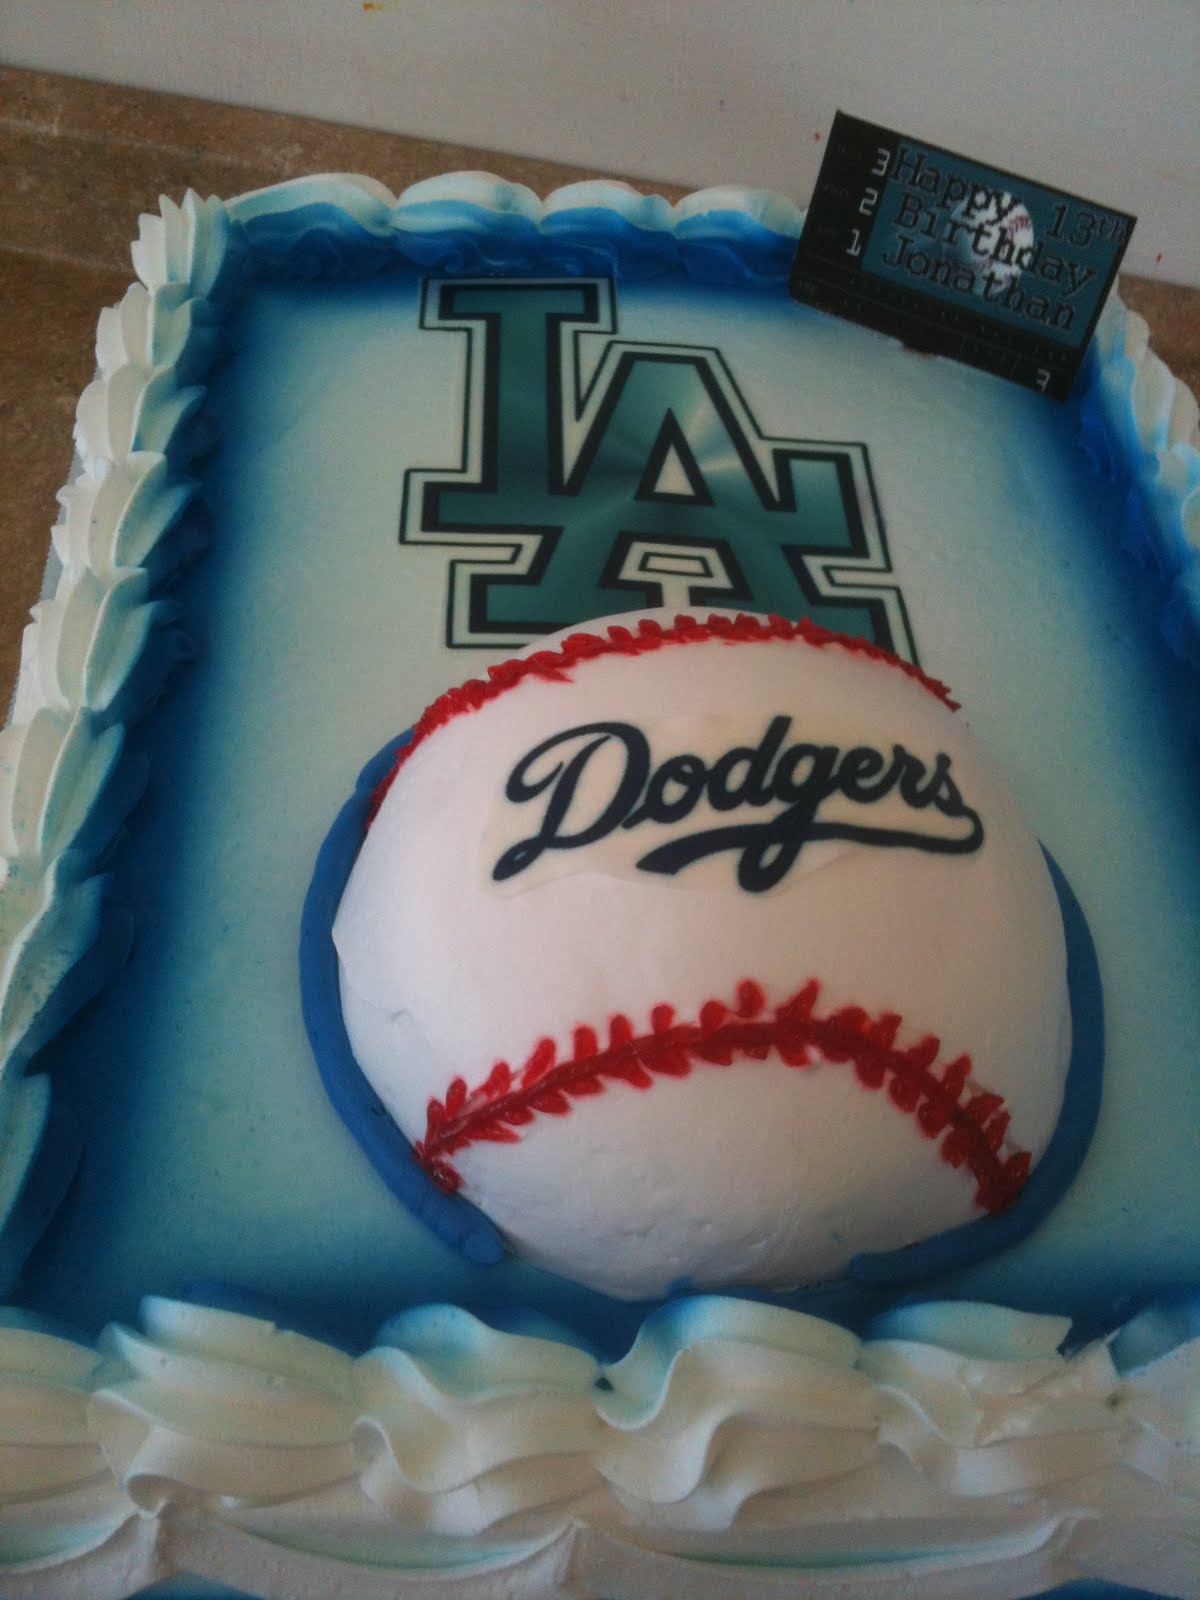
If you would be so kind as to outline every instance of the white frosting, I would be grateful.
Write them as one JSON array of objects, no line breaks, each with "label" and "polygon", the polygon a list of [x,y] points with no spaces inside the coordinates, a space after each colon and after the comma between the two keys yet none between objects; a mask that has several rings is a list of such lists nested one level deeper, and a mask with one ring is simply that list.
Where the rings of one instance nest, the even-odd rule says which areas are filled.
[{"label": "white frosting", "polygon": [[[445,1102],[453,1079],[477,1090],[501,1060],[519,1072],[544,1038],[569,1060],[576,1028],[592,1027],[603,1042],[615,1014],[646,1035],[658,1005],[691,1022],[713,998],[733,1007],[741,980],[753,980],[775,1008],[816,979],[822,1015],[849,1006],[902,1017],[898,1045],[938,1038],[936,1072],[965,1052],[971,1059],[969,1086],[1001,1096],[1012,1118],[999,1155],[1043,1153],[1060,1111],[1070,1040],[1064,940],[1056,898],[1037,843],[961,717],[899,667],[844,648],[783,639],[737,643],[716,639],[576,662],[562,681],[527,678],[476,711],[454,717],[423,741],[398,775],[362,847],[335,923],[346,1024],[357,1059],[381,1100],[413,1143],[425,1140],[430,1099]],[[519,1126],[519,1143],[475,1142],[452,1157],[466,1193],[529,1259],[615,1295],[660,1295],[672,1284],[808,1284],[841,1275],[854,1255],[906,1245],[979,1215],[971,1171],[950,1166],[887,1091],[866,1091],[849,1063],[824,1060],[797,1071],[772,1050],[766,1061],[743,1056],[724,1068],[698,1061],[687,1076],[659,1076],[641,1092],[618,1080]],[[777,715],[792,719],[777,761],[798,743],[871,748],[890,761],[896,744],[930,767],[943,752],[965,804],[981,814],[983,843],[960,855],[838,837],[808,842],[777,886],[752,893],[737,887],[738,849],[722,849],[667,877],[637,867],[646,852],[705,829],[777,816],[783,801],[716,811],[702,801],[680,821],[618,826],[587,847],[551,849],[500,884],[490,874],[510,847],[542,831],[557,771],[585,762],[557,836],[594,831],[625,771],[624,743],[612,734],[585,760],[596,733],[575,735],[529,764],[530,801],[505,800],[510,775],[528,752],[574,728],[633,723],[647,736],[654,766],[687,750],[710,765],[726,750],[755,747]],[[907,804],[895,789],[870,805],[836,793],[822,800],[817,821],[963,842],[970,820]],[[585,630],[603,637],[608,619]]]},{"label": "white frosting", "polygon": [[[9,722],[0,732],[0,1222],[6,1220],[32,1165],[47,1118],[49,1093],[45,1079],[21,1076],[25,1061],[79,1001],[103,981],[126,947],[122,938],[101,938],[104,885],[94,866],[139,790],[143,774],[121,763],[125,719],[141,710],[184,645],[169,627],[173,607],[149,596],[152,581],[194,549],[196,536],[183,517],[197,490],[185,469],[201,442],[193,421],[204,392],[191,379],[205,370],[213,354],[214,286],[227,256],[231,228],[223,205],[189,196],[181,207],[164,200],[162,217],[144,217],[134,259],[144,281],[131,287],[119,306],[102,311],[97,334],[97,376],[80,397],[74,426],[80,471],[60,493],[61,514],[52,531],[53,577],[23,636],[21,666]],[[74,981],[74,999],[61,998]]]},{"label": "white frosting", "polygon": [[465,1596],[556,1593],[608,1594],[617,1573],[631,1592],[717,1596],[793,1594],[802,1575],[848,1599],[919,1591],[937,1569],[960,1594],[966,1568],[997,1596],[1017,1596],[1084,1574],[1131,1580],[1152,1549],[1156,1581],[1172,1593],[1195,1594],[1192,1539],[1200,1498],[1200,1341],[1188,1337],[1127,1368],[1116,1363],[1124,1335],[1061,1355],[1065,1321],[966,1304],[924,1305],[893,1313],[868,1340],[808,1316],[748,1302],[705,1298],[673,1303],[646,1323],[625,1358],[605,1366],[567,1340],[498,1333],[455,1307],[429,1306],[401,1314],[360,1358],[243,1315],[152,1299],[142,1305],[143,1332],[111,1326],[96,1352],[24,1325],[0,1329],[0,1523],[5,1595],[120,1597],[173,1570],[211,1572],[260,1594],[422,1595],[438,1578]]}]

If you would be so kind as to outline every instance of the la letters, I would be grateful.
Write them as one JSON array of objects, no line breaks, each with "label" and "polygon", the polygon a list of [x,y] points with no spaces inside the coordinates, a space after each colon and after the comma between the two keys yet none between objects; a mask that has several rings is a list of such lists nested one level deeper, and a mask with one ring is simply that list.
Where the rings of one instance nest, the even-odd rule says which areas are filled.
[{"label": "la letters", "polygon": [[[863,744],[849,747],[789,740],[793,719],[780,713],[771,717],[757,746],[733,746],[710,763],[694,753],[676,753],[656,762],[644,731],[629,722],[604,721],[568,728],[547,738],[517,761],[506,782],[505,798],[515,806],[543,802],[537,830],[504,851],[493,867],[492,878],[498,883],[523,873],[546,852],[584,849],[620,829],[631,830],[650,822],[679,828],[676,836],[641,856],[635,864],[642,871],[673,876],[704,857],[731,851],[737,856],[736,883],[751,894],[773,888],[788,874],[809,841],[848,840],[877,847],[905,847],[943,854],[968,854],[980,849],[985,831],[978,813],[965,802],[951,774],[951,757],[939,752],[930,764],[896,743],[886,752]],[[887,826],[868,809],[894,793],[914,814],[912,828]],[[714,813],[742,813],[742,820],[689,832],[683,826],[703,800]],[[581,785],[589,770],[614,774],[598,798],[582,799]],[[836,817],[822,815],[822,807],[837,796],[845,802]],[[747,811],[763,812],[776,807],[760,820],[743,820]],[[932,829],[915,827],[922,813],[935,823]],[[953,826],[937,829],[935,818]]]}]

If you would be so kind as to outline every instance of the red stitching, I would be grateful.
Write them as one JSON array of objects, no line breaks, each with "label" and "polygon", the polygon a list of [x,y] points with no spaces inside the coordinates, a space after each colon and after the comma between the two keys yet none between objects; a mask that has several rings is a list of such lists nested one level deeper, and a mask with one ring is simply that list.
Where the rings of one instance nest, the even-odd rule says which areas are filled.
[{"label": "red stitching", "polygon": [[805,617],[794,623],[778,616],[758,617],[742,613],[734,617],[711,614],[703,621],[681,613],[668,628],[650,617],[641,619],[635,632],[619,624],[611,625],[603,635],[581,632],[569,635],[558,649],[539,651],[524,657],[507,659],[490,667],[486,679],[472,679],[443,693],[421,714],[409,742],[399,751],[391,769],[372,794],[367,823],[369,828],[397,774],[419,746],[434,732],[454,718],[479,709],[531,677],[554,682],[572,682],[569,669],[583,661],[610,655],[637,656],[666,646],[718,639],[728,643],[752,643],[794,639],[819,649],[834,645],[900,670],[937,697],[951,710],[959,709],[945,684],[868,640],[833,632]]},{"label": "red stitching", "polygon": [[976,1204],[992,1213],[1013,1202],[1029,1174],[1031,1154],[1006,1143],[1009,1115],[1002,1097],[970,1083],[971,1060],[960,1054],[934,1074],[941,1040],[928,1034],[904,1050],[894,1043],[903,1021],[896,1013],[882,1013],[874,1019],[860,1007],[844,1007],[822,1018],[815,1011],[820,985],[813,979],[768,1015],[764,991],[752,979],[740,982],[733,1007],[712,999],[700,1008],[698,1021],[679,1023],[668,1004],[652,1008],[650,1031],[637,1036],[628,1017],[617,1013],[609,1020],[607,1045],[589,1025],[575,1028],[570,1056],[562,1060],[553,1039],[541,1038],[520,1070],[498,1060],[484,1083],[471,1090],[461,1076],[450,1083],[445,1101],[429,1100],[425,1138],[413,1147],[416,1158],[443,1190],[456,1192],[463,1180],[449,1158],[477,1142],[514,1143],[538,1115],[567,1115],[574,1099],[603,1093],[614,1081],[647,1090],[657,1076],[687,1077],[697,1062],[725,1067],[738,1058],[765,1059],[772,1050],[792,1069],[811,1066],[814,1052],[827,1062],[852,1063],[860,1085],[871,1091],[886,1087],[889,1100],[931,1140],[943,1135],[939,1156],[955,1168],[965,1165],[977,1181]]}]

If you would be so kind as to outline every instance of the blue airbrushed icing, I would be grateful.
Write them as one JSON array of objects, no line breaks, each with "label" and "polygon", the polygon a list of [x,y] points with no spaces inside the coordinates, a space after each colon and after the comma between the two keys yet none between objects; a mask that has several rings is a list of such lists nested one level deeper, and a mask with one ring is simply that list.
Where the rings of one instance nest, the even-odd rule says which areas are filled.
[{"label": "blue airbrushed icing", "polygon": [[[342,806],[318,854],[302,917],[299,960],[305,1026],[329,1099],[392,1192],[437,1237],[475,1265],[494,1265],[505,1253],[499,1235],[483,1213],[460,1196],[443,1193],[417,1163],[407,1140],[389,1117],[356,1062],[342,1019],[338,963],[332,937],[333,922],[366,829],[371,796],[413,734],[411,729],[388,743],[364,768],[352,797]],[[854,1258],[848,1275],[856,1282],[878,1288],[907,1285],[972,1264],[1027,1236],[1069,1187],[1085,1157],[1099,1114],[1104,1052],[1103,995],[1095,949],[1083,912],[1059,866],[1046,854],[1067,937],[1067,969],[1072,1021],[1072,1048],[1061,1115],[1048,1147],[1016,1202],[1001,1213],[983,1217],[902,1249]],[[784,1297],[795,1309],[815,1308],[835,1285]]]},{"label": "blue airbrushed icing", "polygon": [[1081,1580],[1061,1586],[1034,1597],[1030,1600],[1159,1600],[1157,1592],[1106,1583],[1102,1581]]},{"label": "blue airbrushed icing", "polygon": [[377,272],[394,260],[395,246],[387,229],[369,227],[354,217],[326,203],[316,202],[285,214],[270,213],[247,219],[243,227],[250,251],[260,269],[306,278],[355,277]]},{"label": "blue airbrushed icing", "polygon": [[[1169,430],[1174,386],[1159,384],[1160,403],[1148,427],[1145,415],[1151,404],[1134,360],[1123,348],[1130,313],[1121,307],[1106,330],[1091,343],[1083,371],[1085,383],[1080,402],[1080,441],[1098,469],[1124,498],[1120,543],[1139,565],[1154,572],[1163,590],[1160,631],[1174,652],[1192,668],[1200,670],[1200,451],[1190,444],[1170,444]],[[1143,407],[1139,426],[1138,400]]]},{"label": "blue airbrushed icing", "polygon": [[[519,272],[535,268],[572,274],[612,273],[632,282],[680,271],[698,281],[757,287],[786,283],[803,213],[762,196],[750,211],[735,209],[727,200],[715,210],[679,215],[657,197],[635,196],[615,185],[576,186],[594,192],[594,202],[542,211],[529,192],[506,186],[509,205],[501,209],[457,196],[424,198],[421,185],[390,210],[376,198],[323,179],[301,181],[230,203],[230,213],[243,229],[253,258],[266,269],[302,277],[371,273],[397,257],[426,270],[465,274]],[[530,204],[512,200],[522,194]]]},{"label": "blue airbrushed icing", "polygon": [[[524,1378],[550,1389],[589,1391],[599,1376],[599,1364],[593,1353],[567,1329],[547,1319],[527,1319],[523,1325],[498,1328],[455,1305],[423,1305],[397,1315],[383,1325],[373,1348],[388,1350],[432,1374],[439,1386],[452,1395],[482,1394],[497,1389],[497,1372],[504,1372],[505,1383],[517,1383]],[[503,1350],[503,1363],[496,1357]]]},{"label": "blue airbrushed icing", "polygon": [[[198,384],[232,324],[204,327],[204,317],[223,318],[257,279],[366,276],[392,265],[410,271],[614,272],[633,282],[681,272],[695,282],[783,288],[801,213],[764,199],[740,210],[721,197],[673,208],[607,185],[577,197],[580,203],[545,211],[528,191],[476,181],[422,187],[394,203],[370,185],[319,178],[204,207],[194,270],[210,284],[188,345],[182,381]],[[48,1052],[45,1059],[87,1116],[124,1134],[88,1146],[103,1202],[116,1215],[129,1198],[131,1151],[149,1139],[152,1114],[205,1127],[243,1085],[253,1097],[260,1070],[250,1038],[244,1062],[215,1059],[210,1084],[185,1086],[156,1076],[173,1047],[167,1023],[131,1059],[119,1012],[131,1006],[181,925],[173,917],[173,884],[155,875],[180,858],[175,822],[204,776],[204,757],[188,743],[187,727],[202,713],[210,661],[196,671],[185,673],[147,735],[158,777],[180,773],[180,782],[137,814],[119,882],[143,916],[140,966]],[[1200,664],[1200,556],[1185,532],[1195,516],[1200,456],[1177,446],[1165,467],[1154,462],[1137,411],[1137,367],[1114,340],[1093,346],[1079,404],[1084,440],[1124,502],[1123,537],[1136,557],[1158,574],[1162,627],[1173,648],[1194,666]],[[88,1192],[65,1205],[62,1229],[44,1245],[29,1274],[31,1300],[48,1312],[94,1320],[134,1316],[137,1291],[175,1288],[171,1281],[135,1284]],[[316,1295],[275,1237],[261,1240],[274,1286],[292,1280],[296,1292],[280,1293],[281,1320],[305,1319],[355,1343],[368,1335],[364,1322],[411,1290],[390,1249],[379,1251],[365,1221],[362,1239],[344,1238],[326,1290]],[[502,1265],[492,1302],[437,1258],[416,1252],[410,1270],[429,1296],[480,1297],[482,1313],[502,1322],[508,1303],[534,1303],[533,1316],[597,1327],[610,1352],[627,1344],[645,1307],[615,1307],[594,1296],[564,1292],[538,1274]],[[203,434],[170,450],[169,509],[147,510],[146,562],[158,583],[195,550],[194,529],[183,519],[190,493],[186,465]],[[1197,1324],[1194,1298],[1132,1325],[1114,1347],[1130,1367]],[[212,626],[221,615],[219,591],[236,552],[216,549],[185,587],[186,621]],[[858,1319],[893,1298],[882,1290],[846,1300],[823,1294],[810,1304],[815,1312]],[[165,392],[151,396],[142,426],[149,445],[164,440],[164,418],[179,418],[178,398]],[[444,1212],[484,1259],[495,1249],[495,1238],[466,1207]],[[220,1148],[221,1171],[254,1182],[253,1126],[245,1148]],[[206,1198],[180,1166],[176,1202],[205,1216]],[[212,1276],[250,1274],[246,1256],[205,1264]],[[1096,1314],[1094,1285],[1076,1292],[1069,1276],[1060,1284],[1064,1304],[1080,1299]],[[59,995],[48,1008],[42,1033],[66,1021],[68,1002]],[[276,1100],[274,1116],[290,1126],[291,1106]],[[288,1181],[303,1186],[305,1150]],[[77,1288],[89,1271],[112,1282]],[[193,998],[197,1012],[210,1002],[203,988]],[[306,1071],[301,1038],[293,1071]]]},{"label": "blue airbrushed icing", "polygon": [[872,1318],[862,1333],[867,1340],[892,1340],[932,1346],[954,1352],[970,1359],[1003,1362],[1020,1362],[1054,1355],[1065,1343],[1067,1318],[1060,1330],[1050,1326],[1051,1319],[1036,1323],[1022,1313],[969,1301],[947,1302],[918,1302],[904,1303]]},{"label": "blue airbrushed icing", "polygon": [[337,959],[331,936],[332,922],[364,834],[372,793],[389,771],[398,751],[411,740],[411,729],[387,745],[363,770],[354,793],[343,807],[320,850],[302,915],[300,939],[301,996],[306,1030],[328,1095],[338,1112],[392,1192],[433,1233],[475,1265],[493,1265],[505,1252],[497,1231],[476,1207],[434,1185],[414,1158],[411,1147],[386,1112],[355,1062],[342,1018]]},{"label": "blue airbrushed icing", "polygon": [[581,207],[548,215],[542,229],[547,250],[556,270],[576,275],[611,274],[630,279],[656,277],[678,268],[681,256],[669,231],[623,218],[616,219],[605,226],[603,210],[593,207]]},{"label": "blue airbrushed icing", "polygon": [[789,236],[781,237],[753,219],[727,212],[716,217],[706,216],[681,223],[677,232],[680,254],[688,274],[695,279],[733,286],[766,287],[786,280],[795,250],[795,239]]},{"label": "blue airbrushed icing", "polygon": [[1158,1296],[1122,1326],[1111,1341],[1110,1352],[1117,1370],[1124,1375],[1142,1370],[1200,1335],[1200,1289],[1179,1290]]}]

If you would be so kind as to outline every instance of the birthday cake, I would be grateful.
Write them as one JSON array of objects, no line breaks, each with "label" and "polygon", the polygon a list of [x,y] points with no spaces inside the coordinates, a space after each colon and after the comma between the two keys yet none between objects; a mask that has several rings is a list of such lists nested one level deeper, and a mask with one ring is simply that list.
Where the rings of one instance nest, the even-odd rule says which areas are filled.
[{"label": "birthday cake", "polygon": [[[29,629],[0,767],[4,878],[2,1258],[12,1310],[0,1332],[0,1554],[4,1594],[121,1596],[183,1573],[260,1595],[535,1594],[1029,1594],[1081,1576],[1194,1593],[1200,1231],[1184,1199],[1200,1178],[1191,1016],[1200,939],[1194,675],[1200,661],[1196,413],[1114,295],[1067,406],[797,305],[786,282],[803,215],[778,198],[720,189],[672,205],[603,183],[535,196],[475,174],[390,193],[365,179],[315,178],[231,200],[165,202],[133,247],[139,283],[102,319],[46,594]],[[555,1070],[542,1040],[587,1055],[572,1028],[754,1025],[795,1001],[811,977],[806,1016],[840,1015],[945,1069],[970,1051],[975,1124],[1030,1190],[1047,1167],[1080,1040],[1106,1060],[1098,1125],[1035,1220],[981,1253],[924,1248],[1020,1214],[1023,1193],[969,1221],[978,1192],[892,1092],[796,1062],[779,1076],[874,1108],[848,1190],[825,1105],[807,1155],[833,1200],[758,1273],[729,1267],[729,1239],[697,1263],[642,1232],[630,1194],[651,1156],[621,1166],[606,1107],[728,1092],[719,1060],[639,1095],[634,1083],[523,1107],[499,1138],[429,1144],[511,1065]],[[579,717],[539,710],[492,762],[516,819],[497,809],[465,715],[401,758],[394,741],[456,684],[610,631],[646,606],[662,632],[680,618],[800,619],[858,645],[789,646],[819,678],[840,655],[865,675],[859,723],[789,723],[800,694],[754,700],[737,665],[784,642],[686,644],[662,721],[622,672]],[[613,914],[633,965],[662,959],[627,1004],[595,988],[595,1012],[526,1026],[475,1069],[454,1056],[490,1019],[468,982],[422,1013],[449,962],[510,1008],[515,961],[487,912],[462,920],[479,881],[508,918],[541,899],[569,910],[542,953],[569,973],[584,959],[589,909]],[[820,803],[782,872],[780,836],[694,854],[655,894],[674,940],[627,915],[676,811],[712,831],[731,792],[731,751],[781,805],[836,747]],[[779,970],[697,971],[696,893],[751,896],[772,917],[803,890],[844,962],[818,972],[814,932],[794,989]],[[602,722],[595,781],[648,740],[647,769],[593,867],[566,840],[584,827],[542,744]],[[312,1061],[327,1015],[310,1007],[314,905],[367,1091],[355,1123]],[[520,1189],[549,1171],[574,1244],[521,1237]],[[839,921],[840,875],[871,851],[874,930]],[[933,967],[952,997],[986,969],[988,1016],[929,1017]],[[958,851],[855,841],[867,790],[891,774],[870,829],[913,831]],[[653,1149],[712,1167],[719,1153],[656,1108]],[[415,836],[403,796],[423,757],[444,829]],[[938,692],[948,682],[1032,826],[1025,829]],[[912,871],[984,863],[972,817],[1003,863],[962,893]],[[434,1064],[412,1107],[393,1089],[416,1037]],[[617,1204],[589,1238],[588,1142]],[[529,1117],[573,1142],[521,1173]],[[926,1167],[869,1172],[900,1128]],[[881,967],[875,938],[892,947],[899,983],[856,981]],[[679,1214],[680,1184],[669,1172],[655,1223]],[[771,1135],[804,1132],[771,1102]]]}]

